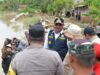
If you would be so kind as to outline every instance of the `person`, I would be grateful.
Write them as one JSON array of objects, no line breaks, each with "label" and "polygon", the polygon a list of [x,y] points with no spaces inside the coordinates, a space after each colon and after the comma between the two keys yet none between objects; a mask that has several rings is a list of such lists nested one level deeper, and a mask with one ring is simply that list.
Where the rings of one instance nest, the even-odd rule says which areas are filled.
[{"label": "person", "polygon": [[26,40],[28,44],[27,43],[28,47],[30,45],[29,41],[28,37],[29,38],[28,34],[30,33],[27,31],[25,31],[25,34],[24,32]]},{"label": "person", "polygon": [[6,75],[8,71],[10,63],[14,55],[14,53],[12,51],[12,47],[9,41],[9,39],[6,39],[4,43],[4,45],[2,49],[2,67],[5,74]]},{"label": "person", "polygon": [[74,24],[69,24],[69,25],[65,31],[64,32],[65,36],[69,38],[70,40],[79,39],[83,38],[82,33],[82,27],[81,29],[78,25]]},{"label": "person", "polygon": [[19,52],[26,48],[27,46],[27,44],[23,42],[15,37],[13,38],[11,43],[13,44],[13,42],[16,46],[16,47],[19,51]]},{"label": "person", "polygon": [[96,32],[99,38],[100,38],[100,26],[96,26]]},{"label": "person", "polygon": [[[68,46],[71,40],[72,41],[73,41],[77,39],[82,39],[83,38],[82,34],[82,30],[79,26],[74,24],[70,24],[67,28],[68,29],[64,31],[65,36],[71,39],[68,41]],[[68,51],[65,57],[63,62],[64,66],[64,74],[67,75],[72,75],[73,74],[73,70],[69,64],[68,63],[68,57],[69,53]]]},{"label": "person", "polygon": [[50,30],[48,33],[46,39],[45,37],[44,48],[47,48],[58,52],[62,60],[63,61],[68,49],[67,40],[67,36],[66,38],[63,32],[64,20],[61,18],[56,18],[54,21],[54,30]]},{"label": "person", "polygon": [[17,47],[16,48],[16,43],[12,43],[11,42],[12,50],[16,51]]},{"label": "person", "polygon": [[100,43],[100,39],[97,35],[95,30],[93,29],[95,28],[90,27],[86,27],[84,30],[84,34],[85,38],[90,40],[92,43]]},{"label": "person", "polygon": [[100,75],[100,59],[99,61],[100,56],[98,55],[100,52],[100,39],[97,35],[95,30],[91,27],[88,27],[84,29],[84,34],[85,38],[90,40],[94,45],[94,49],[96,54],[96,57],[94,67],[94,71],[96,75]]},{"label": "person", "polygon": [[95,53],[93,47],[95,46],[90,42],[85,42],[80,44],[74,41],[77,41],[75,40],[71,42],[70,41],[69,47],[70,45],[69,50],[68,61],[69,65],[73,68],[74,72],[74,74],[72,75],[94,75],[93,68],[95,57]]},{"label": "person", "polygon": [[75,15],[75,10],[73,8],[72,12],[71,16],[72,15],[73,18]]},{"label": "person", "polygon": [[38,24],[33,25],[29,28],[29,32],[28,37],[29,35],[28,39],[30,43],[30,46],[26,48],[26,49],[21,52],[17,54],[16,55],[12,62],[11,63],[9,70],[8,75],[64,75],[63,72],[63,65],[60,57],[58,53],[54,51],[50,50],[44,49],[42,43],[43,45],[44,36],[45,32],[44,34],[44,29],[42,25],[40,23],[36,23]]},{"label": "person", "polygon": [[76,12],[76,19],[80,21],[81,19],[81,11],[78,9]]}]

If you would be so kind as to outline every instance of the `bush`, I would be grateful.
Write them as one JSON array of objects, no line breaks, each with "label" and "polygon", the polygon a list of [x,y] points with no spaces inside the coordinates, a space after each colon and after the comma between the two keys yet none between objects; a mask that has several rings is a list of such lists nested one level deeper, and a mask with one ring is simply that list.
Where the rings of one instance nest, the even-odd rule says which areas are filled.
[{"label": "bush", "polygon": [[29,14],[33,13],[31,14],[35,13],[40,12],[40,9],[36,9],[28,7],[27,8],[21,9],[18,10],[19,13],[24,12],[28,12]]},{"label": "bush", "polygon": [[87,14],[82,14],[82,16],[89,16],[88,12]]}]

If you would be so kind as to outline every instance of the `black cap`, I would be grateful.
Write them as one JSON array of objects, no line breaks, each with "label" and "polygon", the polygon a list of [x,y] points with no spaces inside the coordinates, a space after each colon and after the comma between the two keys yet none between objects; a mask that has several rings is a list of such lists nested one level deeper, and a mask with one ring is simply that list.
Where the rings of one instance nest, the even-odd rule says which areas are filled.
[{"label": "black cap", "polygon": [[42,39],[44,36],[44,29],[41,23],[37,23],[37,24],[30,26],[29,31],[29,36],[33,39]]},{"label": "black cap", "polygon": [[95,35],[97,33],[93,30],[95,29],[91,27],[86,27],[84,30],[84,35],[88,34],[91,35],[91,34]]},{"label": "black cap", "polygon": [[63,25],[64,23],[64,19],[62,18],[57,18],[54,20],[54,24],[55,24],[59,23]]}]

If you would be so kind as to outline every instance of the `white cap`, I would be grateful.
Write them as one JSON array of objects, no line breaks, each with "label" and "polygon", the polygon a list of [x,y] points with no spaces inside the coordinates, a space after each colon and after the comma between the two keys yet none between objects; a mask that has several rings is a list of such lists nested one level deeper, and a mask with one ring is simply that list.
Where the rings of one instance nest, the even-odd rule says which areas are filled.
[{"label": "white cap", "polygon": [[66,31],[65,29],[65,36],[69,36],[67,37],[73,36],[77,39],[82,37],[82,33],[81,35],[82,30],[79,26],[74,24],[70,24],[68,28],[67,29]]},{"label": "white cap", "polygon": [[8,47],[12,47],[11,44],[7,44],[9,45],[5,45]]}]

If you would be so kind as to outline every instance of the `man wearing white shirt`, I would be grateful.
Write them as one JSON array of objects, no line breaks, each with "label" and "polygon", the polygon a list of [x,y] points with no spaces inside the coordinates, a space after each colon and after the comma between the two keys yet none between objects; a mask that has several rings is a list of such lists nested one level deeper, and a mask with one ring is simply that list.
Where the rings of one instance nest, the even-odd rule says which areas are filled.
[{"label": "man wearing white shirt", "polygon": [[64,20],[61,18],[56,18],[54,21],[54,30],[50,30],[48,34],[46,36],[44,44],[44,48],[47,48],[58,52],[62,60],[62,62],[68,50],[67,41],[67,37],[65,36],[63,32]]}]

